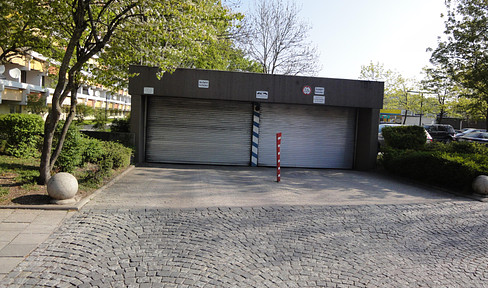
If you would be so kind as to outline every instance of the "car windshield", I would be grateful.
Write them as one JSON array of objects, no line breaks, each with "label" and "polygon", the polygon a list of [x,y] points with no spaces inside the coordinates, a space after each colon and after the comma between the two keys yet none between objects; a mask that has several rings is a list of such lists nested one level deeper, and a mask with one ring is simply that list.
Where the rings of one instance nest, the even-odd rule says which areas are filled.
[{"label": "car windshield", "polygon": [[470,132],[472,133],[468,133],[464,135],[464,137],[477,138],[482,138],[482,134],[483,134],[485,133],[477,132]]}]

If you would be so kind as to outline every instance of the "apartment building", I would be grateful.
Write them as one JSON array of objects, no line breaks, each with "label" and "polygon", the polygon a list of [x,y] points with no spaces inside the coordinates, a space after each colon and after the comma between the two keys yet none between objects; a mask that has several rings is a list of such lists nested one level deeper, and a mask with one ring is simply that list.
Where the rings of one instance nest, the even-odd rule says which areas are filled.
[{"label": "apartment building", "polygon": [[[51,106],[53,91],[54,93],[52,77],[48,76],[56,73],[56,66],[48,61],[50,60],[35,52],[31,52],[27,55],[14,58],[8,63],[4,65],[0,65],[0,114],[17,113],[27,113],[27,105],[30,99],[38,99],[45,102],[47,106]],[[79,89],[77,95],[77,102],[95,108],[103,109],[110,111],[110,115],[115,116],[123,116],[128,114],[131,109],[131,97],[128,93],[128,89],[121,89],[115,93],[101,86],[83,85]],[[69,97],[61,104],[64,106],[69,106],[71,101]]]}]

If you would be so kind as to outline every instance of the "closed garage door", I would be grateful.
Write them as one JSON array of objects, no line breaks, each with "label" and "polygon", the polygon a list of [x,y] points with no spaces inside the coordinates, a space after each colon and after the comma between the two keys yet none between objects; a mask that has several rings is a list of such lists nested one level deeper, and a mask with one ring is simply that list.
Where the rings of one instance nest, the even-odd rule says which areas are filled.
[{"label": "closed garage door", "polygon": [[153,96],[148,98],[146,156],[146,161],[151,162],[208,164],[243,165],[249,165],[250,160],[252,104],[242,102],[160,97]]},{"label": "closed garage door", "polygon": [[261,104],[261,111],[258,166],[276,166],[276,132],[282,132],[281,159],[281,166],[286,167],[331,168],[351,169],[353,165],[355,134],[355,109],[335,107],[277,104]]}]

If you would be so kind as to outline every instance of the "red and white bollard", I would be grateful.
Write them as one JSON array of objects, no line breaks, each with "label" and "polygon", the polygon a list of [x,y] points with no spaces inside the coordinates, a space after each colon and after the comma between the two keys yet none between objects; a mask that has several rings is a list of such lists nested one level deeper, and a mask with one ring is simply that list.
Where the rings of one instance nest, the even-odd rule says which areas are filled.
[{"label": "red and white bollard", "polygon": [[281,145],[282,133],[281,132],[276,134],[276,148],[277,156],[276,154],[277,164],[277,182],[280,182],[281,176],[281,169],[280,164],[281,166],[280,159],[280,151]]}]

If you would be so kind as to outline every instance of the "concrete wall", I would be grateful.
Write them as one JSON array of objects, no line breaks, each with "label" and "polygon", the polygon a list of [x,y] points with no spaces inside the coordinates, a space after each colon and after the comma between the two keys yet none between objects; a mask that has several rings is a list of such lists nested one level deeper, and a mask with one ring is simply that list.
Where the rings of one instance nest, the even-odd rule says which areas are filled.
[{"label": "concrete wall", "polygon": [[[163,75],[162,79],[157,79],[158,68],[139,66],[132,66],[130,72],[140,74],[130,79],[129,94],[134,95],[151,94],[144,92],[144,87],[154,89],[153,95],[194,98],[256,102],[299,104],[305,104],[314,105],[314,91],[316,87],[324,87],[325,103],[322,105],[349,107],[372,108],[382,109],[383,102],[384,82],[307,77],[219,71],[186,69],[179,69],[171,74],[167,73]],[[256,99],[256,91],[268,91],[268,99]],[[199,80],[209,80],[209,88],[198,88]],[[305,95],[302,89],[306,86],[310,86],[313,92],[309,95]]]},{"label": "concrete wall", "polygon": [[370,109],[360,108],[358,110],[356,130],[356,140],[355,155],[354,168],[358,170],[369,170],[375,168],[378,149],[378,144],[379,109]]}]

